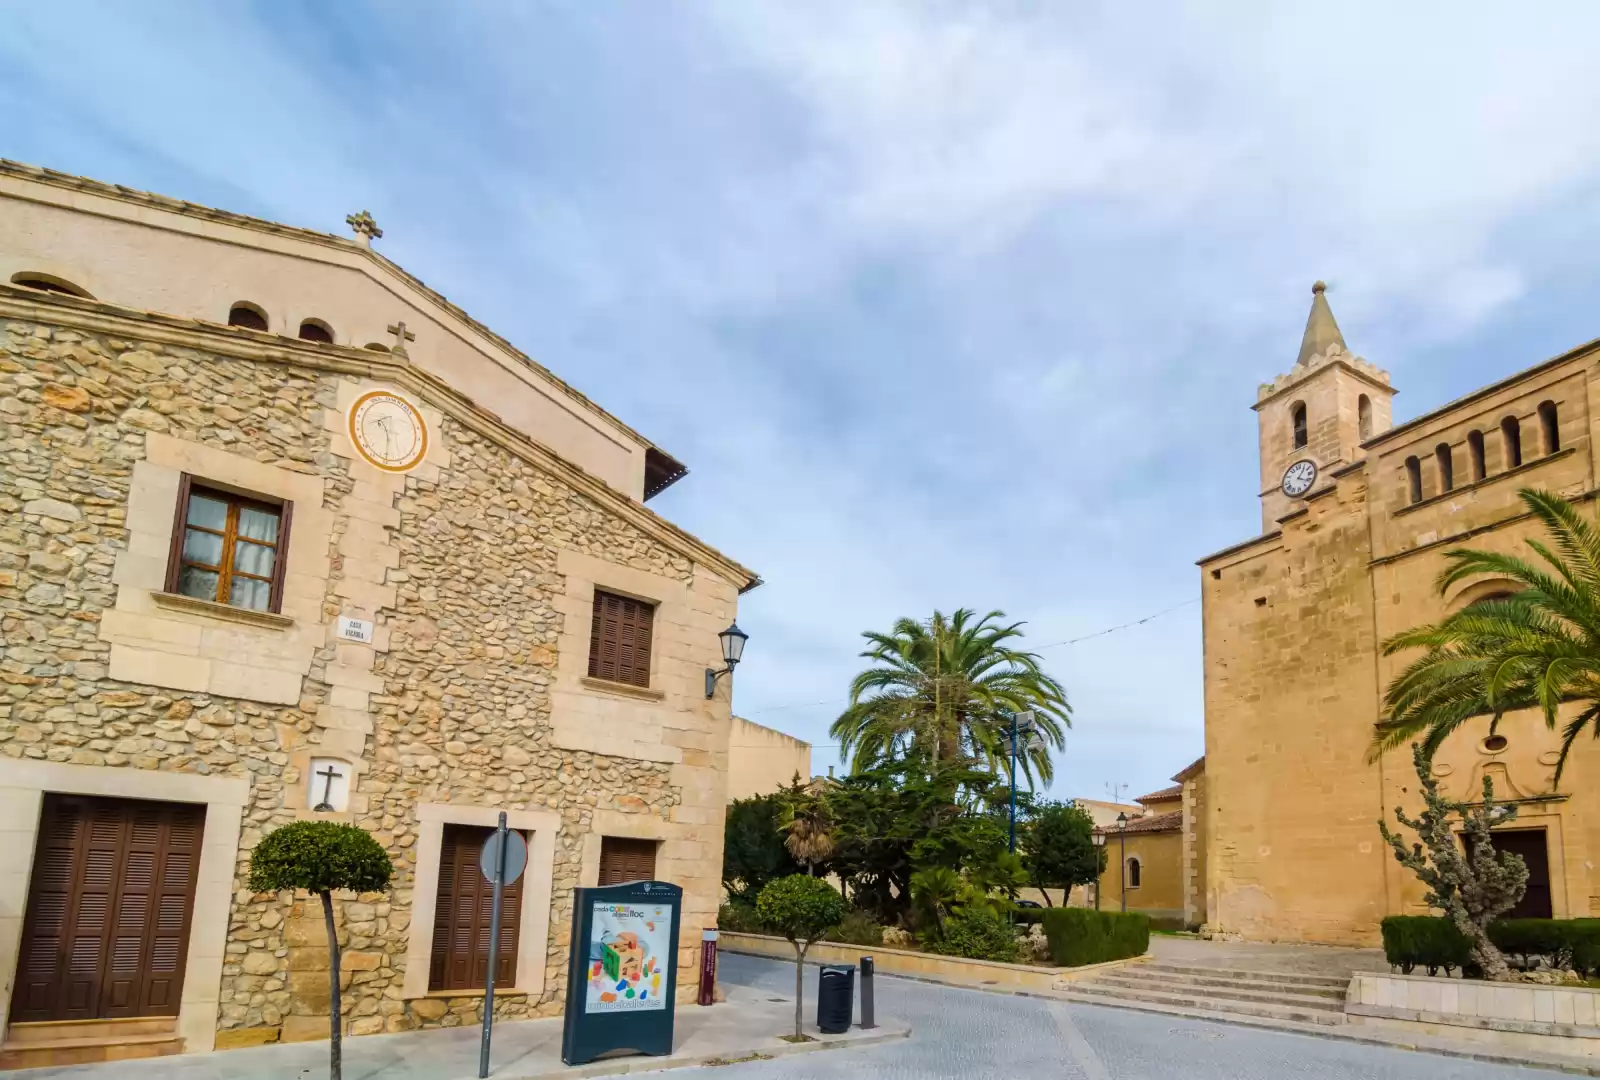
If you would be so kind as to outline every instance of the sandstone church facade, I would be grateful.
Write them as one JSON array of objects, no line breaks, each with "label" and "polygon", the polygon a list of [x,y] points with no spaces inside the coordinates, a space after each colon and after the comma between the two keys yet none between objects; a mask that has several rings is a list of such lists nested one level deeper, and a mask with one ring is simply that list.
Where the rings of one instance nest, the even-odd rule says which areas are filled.
[{"label": "sandstone church facade", "polygon": [[689,964],[718,903],[729,728],[729,679],[705,696],[705,670],[723,667],[717,634],[734,621],[739,595],[760,582],[750,570],[654,514],[645,501],[686,472],[676,460],[372,248],[381,233],[367,214],[352,216],[352,240],[0,161],[0,970],[1,1065],[30,1065],[326,1037],[329,1002],[324,933],[316,909],[291,895],[252,895],[244,886],[250,850],[268,830],[299,818],[350,822],[375,834],[398,869],[392,891],[343,903],[346,1027],[354,1035],[474,1022],[485,970],[487,890],[475,868],[476,848],[502,808],[530,843],[530,870],[509,897],[496,1007],[510,1018],[561,1011],[572,887],[651,875],[684,885],[683,958]]},{"label": "sandstone church facade", "polygon": [[[1594,433],[1600,341],[1577,347],[1403,424],[1392,425],[1390,376],[1349,352],[1319,282],[1299,356],[1290,371],[1258,391],[1262,534],[1201,560],[1205,667],[1206,917],[1211,932],[1250,939],[1375,944],[1386,914],[1424,912],[1421,887],[1382,844],[1375,822],[1420,803],[1408,748],[1367,760],[1384,688],[1411,657],[1383,657],[1382,640],[1508,587],[1506,582],[1475,579],[1440,597],[1434,585],[1447,551],[1463,545],[1513,552],[1538,531],[1516,496],[1525,486],[1556,491],[1593,513],[1599,464]],[[1432,769],[1450,796],[1477,799],[1486,775],[1494,781],[1497,798],[1518,804],[1518,817],[1497,835],[1497,845],[1522,854],[1530,869],[1530,887],[1518,914],[1569,917],[1600,915],[1600,746],[1580,740],[1558,787],[1553,782],[1558,739],[1537,715],[1513,714],[1491,739],[1487,721],[1467,724],[1437,754]]]}]

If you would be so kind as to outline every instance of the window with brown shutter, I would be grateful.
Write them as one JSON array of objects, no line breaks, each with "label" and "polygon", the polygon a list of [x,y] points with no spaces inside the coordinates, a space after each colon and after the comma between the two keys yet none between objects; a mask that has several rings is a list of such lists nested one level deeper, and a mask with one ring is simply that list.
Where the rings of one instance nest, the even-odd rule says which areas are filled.
[{"label": "window with brown shutter", "polygon": [[645,687],[650,685],[651,641],[654,607],[648,602],[597,590],[594,595],[591,647],[588,672],[591,677]]},{"label": "window with brown shutter", "polygon": [[44,799],[11,1010],[13,1022],[65,1021],[148,1016],[175,1016],[179,1010],[205,810],[195,805],[49,794]]},{"label": "window with brown shutter", "polygon": [[270,501],[205,487],[186,474],[181,477],[165,591],[259,611],[280,612],[292,503]]},{"label": "window with brown shutter", "polygon": [[602,840],[598,885],[603,886],[641,880],[654,880],[657,842],[653,840],[605,836]]},{"label": "window with brown shutter", "polygon": [[[479,862],[482,846],[494,830],[488,827],[447,824],[443,829],[429,977],[429,990],[478,990],[485,987],[492,917],[493,887],[480,870]],[[501,932],[497,962],[496,985],[511,988],[515,979],[523,876],[502,890]]]}]

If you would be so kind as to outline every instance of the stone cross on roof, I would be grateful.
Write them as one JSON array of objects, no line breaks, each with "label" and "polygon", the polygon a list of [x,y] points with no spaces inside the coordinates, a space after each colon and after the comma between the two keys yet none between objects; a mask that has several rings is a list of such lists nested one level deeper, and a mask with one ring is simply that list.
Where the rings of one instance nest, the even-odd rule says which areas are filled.
[{"label": "stone cross on roof", "polygon": [[387,332],[396,337],[396,342],[390,353],[402,356],[407,356],[405,345],[406,341],[416,341],[416,335],[407,329],[405,322],[401,321],[394,325],[387,326]]},{"label": "stone cross on roof", "polygon": [[346,216],[346,221],[355,233],[359,244],[365,247],[371,247],[371,239],[383,237],[383,233],[368,210],[362,210],[357,213]]}]

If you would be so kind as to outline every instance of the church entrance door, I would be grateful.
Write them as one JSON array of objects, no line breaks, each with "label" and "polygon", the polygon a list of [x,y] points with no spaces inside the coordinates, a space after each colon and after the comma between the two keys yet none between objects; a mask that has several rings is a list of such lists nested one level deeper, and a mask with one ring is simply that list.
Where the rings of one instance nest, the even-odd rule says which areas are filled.
[{"label": "church entrance door", "polygon": [[1542,828],[1499,830],[1491,833],[1491,844],[1497,852],[1511,852],[1521,856],[1529,872],[1527,887],[1522,900],[1503,918],[1552,918],[1553,912],[1546,830]]}]

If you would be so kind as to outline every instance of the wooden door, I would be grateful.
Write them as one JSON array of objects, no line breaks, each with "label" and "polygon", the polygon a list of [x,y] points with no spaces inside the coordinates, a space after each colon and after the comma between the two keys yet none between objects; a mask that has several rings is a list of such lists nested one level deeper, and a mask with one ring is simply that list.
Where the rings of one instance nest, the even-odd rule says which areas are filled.
[{"label": "wooden door", "polygon": [[1526,890],[1522,899],[1504,918],[1552,918],[1553,912],[1546,833],[1544,828],[1496,831],[1491,834],[1491,842],[1496,851],[1515,853],[1522,858],[1529,872]]},{"label": "wooden door", "polygon": [[[492,916],[493,886],[480,871],[479,860],[482,847],[493,828],[446,824],[443,831],[429,979],[429,990],[481,990],[486,984]],[[506,988],[514,986],[524,874],[518,881],[502,889],[501,933],[497,961],[496,986]]]},{"label": "wooden door", "polygon": [[50,794],[44,800],[11,1010],[13,1022],[82,1020],[178,1014],[204,819],[204,806]]},{"label": "wooden door", "polygon": [[603,837],[599,872],[598,885],[603,886],[641,880],[653,880],[655,876],[655,863],[657,842],[653,840],[616,837]]}]

